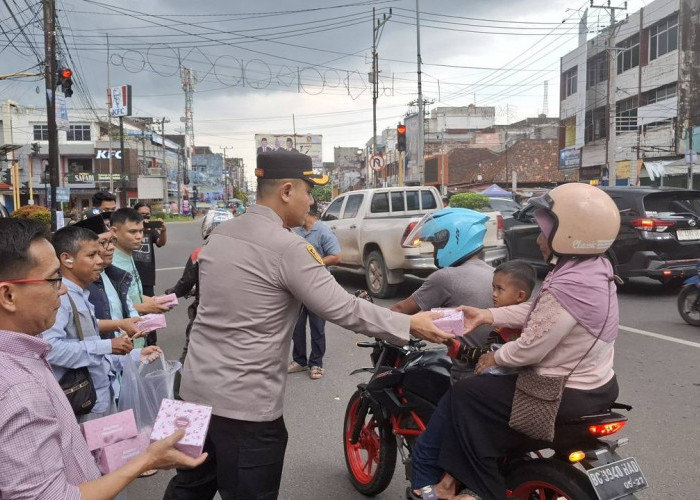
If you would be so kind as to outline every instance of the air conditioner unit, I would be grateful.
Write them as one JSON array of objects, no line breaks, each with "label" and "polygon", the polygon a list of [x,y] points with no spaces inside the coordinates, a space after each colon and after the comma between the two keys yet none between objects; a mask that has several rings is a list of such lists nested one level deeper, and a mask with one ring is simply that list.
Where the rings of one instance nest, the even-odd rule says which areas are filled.
[{"label": "air conditioner unit", "polygon": [[163,170],[160,168],[149,168],[147,169],[149,177],[150,176],[163,176]]}]

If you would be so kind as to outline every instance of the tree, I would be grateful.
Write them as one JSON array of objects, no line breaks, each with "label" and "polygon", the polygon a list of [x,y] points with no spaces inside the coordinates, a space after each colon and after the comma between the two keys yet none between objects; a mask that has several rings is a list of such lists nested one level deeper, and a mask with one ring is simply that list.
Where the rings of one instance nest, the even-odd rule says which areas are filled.
[{"label": "tree", "polygon": [[330,202],[332,198],[332,189],[330,184],[327,184],[323,186],[315,186],[312,190],[312,195],[314,199],[318,202]]},{"label": "tree", "polygon": [[248,204],[248,197],[240,188],[236,187],[235,186],[233,193],[233,197],[239,199],[246,205]]},{"label": "tree", "polygon": [[51,224],[51,212],[45,208],[37,205],[24,205],[11,213],[11,217],[30,219],[43,223],[50,227]]},{"label": "tree", "polygon": [[449,201],[449,207],[454,208],[465,208],[475,210],[482,210],[489,207],[489,198],[487,195],[476,193],[459,193],[452,196]]}]

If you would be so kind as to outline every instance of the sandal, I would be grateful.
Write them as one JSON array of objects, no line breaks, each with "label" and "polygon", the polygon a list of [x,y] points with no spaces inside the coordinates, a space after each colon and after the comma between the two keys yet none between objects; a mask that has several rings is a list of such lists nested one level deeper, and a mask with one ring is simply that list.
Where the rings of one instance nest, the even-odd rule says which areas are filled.
[{"label": "sandal", "polygon": [[158,469],[152,469],[145,471],[138,476],[139,478],[143,478],[150,477],[158,473]]},{"label": "sandal", "polygon": [[318,366],[312,366],[310,369],[310,378],[314,380],[316,380],[322,378],[324,374],[325,370],[322,368]]},{"label": "sandal", "polygon": [[297,373],[308,370],[308,367],[304,365],[300,365],[300,364],[294,361],[293,361],[288,365],[288,369],[287,373]]},{"label": "sandal", "polygon": [[438,495],[437,497],[435,486],[426,486],[421,489],[421,495],[416,495],[410,485],[406,490],[406,498],[409,500],[439,500]]}]

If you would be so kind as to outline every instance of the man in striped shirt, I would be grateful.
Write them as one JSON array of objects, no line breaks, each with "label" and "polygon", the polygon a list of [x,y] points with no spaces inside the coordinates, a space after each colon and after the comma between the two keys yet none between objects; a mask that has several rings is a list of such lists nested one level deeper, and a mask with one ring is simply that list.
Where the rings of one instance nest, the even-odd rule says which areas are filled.
[{"label": "man in striped shirt", "polygon": [[67,292],[59,271],[59,264],[45,228],[39,223],[22,219],[0,218],[0,437],[0,498],[36,500],[113,498],[144,471],[155,468],[192,467],[199,465],[206,459],[206,453],[194,460],[175,450],[173,445],[185,435],[182,430],[163,440],[153,444],[144,452],[116,471],[101,477],[68,402],[55,379],[46,358],[51,346],[40,337],[41,332],[51,327],[55,320],[61,296]]}]

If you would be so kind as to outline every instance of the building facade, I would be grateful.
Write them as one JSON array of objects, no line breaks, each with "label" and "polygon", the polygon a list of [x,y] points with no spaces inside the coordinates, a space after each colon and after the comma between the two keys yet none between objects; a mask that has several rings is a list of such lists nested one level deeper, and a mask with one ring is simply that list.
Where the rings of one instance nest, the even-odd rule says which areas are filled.
[{"label": "building facade", "polygon": [[649,171],[660,165],[670,172],[677,166],[682,174],[685,170],[686,137],[692,136],[693,122],[700,121],[700,60],[696,57],[700,50],[700,3],[696,0],[655,0],[623,21],[616,24],[561,58],[559,161],[561,169],[578,169],[580,178],[595,184],[637,185],[650,183]]}]

